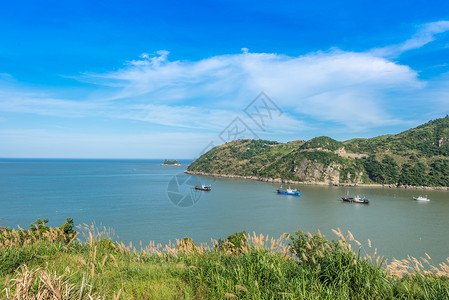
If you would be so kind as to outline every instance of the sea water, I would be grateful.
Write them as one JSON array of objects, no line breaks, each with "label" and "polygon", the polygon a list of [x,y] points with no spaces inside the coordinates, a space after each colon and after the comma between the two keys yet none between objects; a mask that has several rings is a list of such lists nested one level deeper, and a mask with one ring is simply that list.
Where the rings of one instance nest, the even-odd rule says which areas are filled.
[{"label": "sea water", "polygon": [[[211,238],[218,239],[239,231],[262,233],[277,237],[286,232],[291,233],[300,229],[306,232],[316,233],[318,229],[329,239],[336,238],[331,229],[341,228],[345,233],[349,230],[364,246],[363,252],[372,253],[377,246],[379,253],[389,258],[405,258],[409,255],[420,257],[428,253],[436,265],[449,257],[449,191],[436,191],[357,187],[303,186],[292,184],[291,188],[299,188],[303,194],[299,197],[275,194],[278,185],[255,181],[184,175],[183,171],[191,161],[180,159],[181,166],[161,166],[164,160],[100,160],[38,159],[0,159],[0,226],[25,228],[38,218],[49,218],[49,226],[59,226],[64,223],[66,218],[73,218],[76,224],[94,224],[112,228],[120,241],[146,244],[151,241],[164,244],[187,236],[198,242],[208,242]],[[361,195],[370,199],[370,205],[345,203],[339,200],[341,196]],[[212,192],[194,191],[192,185],[211,184]],[[422,203],[411,198],[426,194],[432,201]],[[367,239],[371,240],[373,248],[368,247]]]}]

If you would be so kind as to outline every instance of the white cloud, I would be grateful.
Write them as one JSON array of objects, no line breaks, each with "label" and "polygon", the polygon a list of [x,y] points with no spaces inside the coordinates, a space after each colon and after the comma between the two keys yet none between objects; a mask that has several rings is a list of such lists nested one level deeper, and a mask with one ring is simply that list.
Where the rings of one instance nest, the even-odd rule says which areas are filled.
[{"label": "white cloud", "polygon": [[317,52],[295,57],[271,53],[249,53],[216,56],[196,61],[169,61],[167,51],[158,51],[157,55],[142,54],[140,59],[129,62],[124,68],[114,72],[84,75],[82,79],[92,81],[104,86],[112,86],[119,90],[114,95],[104,96],[88,101],[84,99],[77,101],[62,99],[46,95],[28,93],[0,92],[0,109],[4,111],[32,113],[47,115],[78,117],[102,115],[107,117],[137,120],[161,125],[184,128],[221,129],[237,115],[242,114],[242,110],[261,91],[266,92],[286,113],[283,118],[272,122],[270,130],[297,130],[305,127],[303,122],[297,121],[304,118],[336,122],[353,131],[384,124],[392,124],[399,121],[385,103],[391,107],[395,105],[389,96],[391,92],[407,92],[423,88],[426,84],[419,80],[416,72],[408,67],[368,53],[356,53],[335,49],[325,52]]},{"label": "white cloud", "polygon": [[[389,92],[422,88],[425,84],[417,79],[417,73],[408,67],[368,53],[354,53],[334,49],[327,52],[320,52],[294,57],[270,53],[248,53],[216,56],[197,61],[169,61],[165,50],[156,56],[142,55],[140,60],[131,62],[124,68],[116,72],[86,75],[83,79],[122,89],[109,99],[133,101],[140,104],[132,109],[143,109],[140,114],[126,114],[142,120],[161,120],[159,124],[174,125],[188,121],[193,126],[213,125],[225,115],[243,108],[261,91],[266,92],[278,105],[295,114],[300,113],[311,117],[349,124],[342,116],[342,112],[352,117],[351,127],[371,126],[392,121],[388,111],[383,106]],[[163,105],[179,106],[168,113],[163,113]],[[158,105],[162,107],[162,114],[154,113],[144,116],[146,110],[159,111]],[[204,113],[198,115],[199,110]]]},{"label": "white cloud", "polygon": [[402,43],[381,48],[372,49],[370,53],[377,56],[388,57],[394,58],[398,56],[407,51],[419,48],[435,40],[435,36],[442,33],[449,31],[449,21],[442,20],[442,21],[433,22],[424,24],[420,26],[418,32],[409,39]]}]

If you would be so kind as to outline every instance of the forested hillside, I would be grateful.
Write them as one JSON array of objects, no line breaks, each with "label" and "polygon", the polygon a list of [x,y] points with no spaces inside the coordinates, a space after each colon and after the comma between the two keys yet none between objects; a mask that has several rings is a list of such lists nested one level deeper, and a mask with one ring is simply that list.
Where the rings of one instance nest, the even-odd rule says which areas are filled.
[{"label": "forested hillside", "polygon": [[304,182],[322,182],[332,184],[349,184],[372,183],[405,186],[449,186],[449,116],[437,119],[395,135],[387,135],[366,139],[359,138],[341,142],[325,136],[317,137],[307,141],[300,140],[287,143],[281,143],[264,140],[236,140],[214,148],[200,157],[188,167],[188,172],[212,174],[245,176],[263,179],[284,180]]}]

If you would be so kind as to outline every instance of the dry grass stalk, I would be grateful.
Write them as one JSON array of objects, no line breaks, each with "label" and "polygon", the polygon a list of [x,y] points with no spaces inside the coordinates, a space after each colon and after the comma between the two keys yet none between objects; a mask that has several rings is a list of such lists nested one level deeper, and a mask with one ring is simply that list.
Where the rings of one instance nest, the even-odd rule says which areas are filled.
[{"label": "dry grass stalk", "polygon": [[278,295],[285,295],[294,296],[294,294],[286,292],[278,292]]},{"label": "dry grass stalk", "polygon": [[306,244],[307,249],[312,250],[312,247],[307,241]]},{"label": "dry grass stalk", "polygon": [[115,293],[115,291],[113,295],[113,300],[118,300],[122,291],[121,289],[120,289],[117,294],[117,296]]},{"label": "dry grass stalk", "polygon": [[48,232],[43,233],[38,231],[25,230],[18,226],[19,232],[14,229],[0,233],[0,249],[12,248],[24,246],[33,244],[38,241],[59,242],[66,241],[67,236],[72,239],[77,238],[75,237],[65,235],[62,229],[58,228],[49,228]]},{"label": "dry grass stalk", "polygon": [[353,235],[348,229],[348,233],[349,241],[354,241],[355,240]]},{"label": "dry grass stalk", "polygon": [[225,297],[228,298],[238,298],[235,294],[229,293],[225,293]]},{"label": "dry grass stalk", "polygon": [[93,280],[95,273],[95,267],[94,263],[91,263],[91,277]]},{"label": "dry grass stalk", "polygon": [[[424,277],[427,276],[440,276],[449,277],[449,267],[446,263],[442,263],[437,267],[431,264],[430,260],[424,258],[416,259],[418,258],[408,256],[407,259],[397,260],[398,259],[393,259],[392,263],[387,265],[386,270],[391,276],[395,276],[401,278],[408,274],[415,273],[419,274]],[[427,253],[426,257],[430,257]]]},{"label": "dry grass stalk", "polygon": [[86,265],[86,261],[82,258],[81,257],[77,259],[79,260],[81,264]]},{"label": "dry grass stalk", "polygon": [[247,292],[249,292],[246,288],[240,285],[235,285],[235,288],[240,291]]},{"label": "dry grass stalk", "polygon": [[101,266],[104,267],[105,264],[107,260],[108,256],[107,254],[106,254],[103,259],[102,262]]},{"label": "dry grass stalk", "polygon": [[109,239],[114,240],[115,236],[115,232],[110,228],[105,228],[107,227],[101,225],[101,223],[98,227],[94,221],[91,225],[86,225],[88,224],[84,223],[81,225],[76,226],[81,232],[83,238],[88,244],[92,246],[94,242],[101,241],[99,240]]},{"label": "dry grass stalk", "polygon": [[[47,299],[64,300],[81,299],[82,295],[81,292],[82,288],[70,283],[72,276],[68,267],[63,275],[57,275],[56,272],[50,272],[46,269],[36,268],[31,270],[30,271],[26,265],[21,265],[15,273],[15,277],[9,280],[6,284],[5,293],[6,291],[6,299],[17,300],[36,300]],[[90,299],[103,299],[105,298],[91,293],[83,296]]]},{"label": "dry grass stalk", "polygon": [[70,245],[76,238],[79,234],[79,232],[76,232],[76,233],[73,237],[68,243],[67,245]]},{"label": "dry grass stalk", "polygon": [[281,235],[278,239],[270,238],[269,235],[264,236],[263,234],[257,235],[254,231],[253,234],[248,234],[244,237],[246,237],[246,243],[244,243],[245,251],[249,251],[251,247],[257,249],[265,249],[275,253],[281,254],[285,256],[290,256],[289,247],[285,235]]},{"label": "dry grass stalk", "polygon": [[110,256],[114,263],[117,268],[119,268],[119,267],[115,258],[113,254],[110,254]]}]

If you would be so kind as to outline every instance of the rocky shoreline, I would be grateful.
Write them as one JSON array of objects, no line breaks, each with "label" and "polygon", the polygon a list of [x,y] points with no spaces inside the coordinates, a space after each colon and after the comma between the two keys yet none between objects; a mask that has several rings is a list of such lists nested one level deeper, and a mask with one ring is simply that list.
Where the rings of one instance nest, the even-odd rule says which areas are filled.
[{"label": "rocky shoreline", "polygon": [[215,177],[229,178],[238,179],[242,179],[275,183],[289,184],[310,185],[332,186],[355,187],[371,187],[394,188],[410,189],[437,190],[449,190],[449,187],[442,187],[420,186],[413,186],[390,184],[370,184],[348,183],[339,183],[325,182],[307,181],[309,182],[300,181],[286,180],[279,178],[262,178],[255,176],[244,176],[236,175],[220,174],[204,173],[206,172],[188,171],[187,170],[183,172],[190,175],[197,175]]}]

